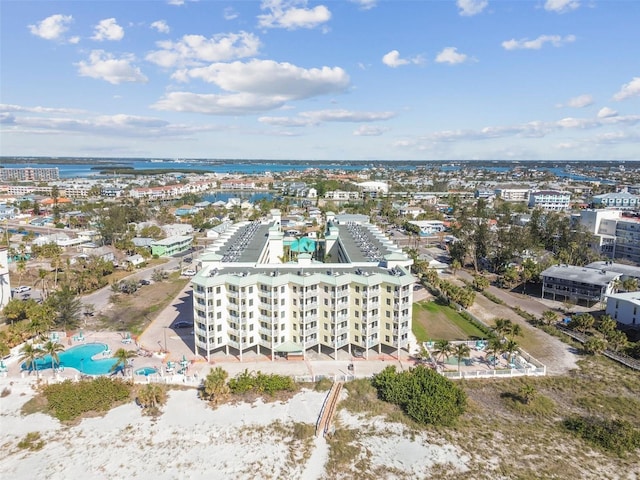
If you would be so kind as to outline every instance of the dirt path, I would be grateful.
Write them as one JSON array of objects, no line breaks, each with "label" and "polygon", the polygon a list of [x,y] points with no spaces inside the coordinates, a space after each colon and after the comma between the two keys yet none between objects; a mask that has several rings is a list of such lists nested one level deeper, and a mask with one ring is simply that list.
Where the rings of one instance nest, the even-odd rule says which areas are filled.
[{"label": "dirt path", "polygon": [[[494,318],[506,318],[520,325],[532,339],[533,347],[529,347],[528,352],[547,366],[547,373],[554,375],[563,374],[578,367],[576,363],[578,357],[571,346],[539,329],[532,326],[508,306],[516,306],[536,316],[540,317],[545,310],[549,310],[549,307],[529,297],[510,293],[492,286],[487,290],[506,304],[498,305],[481,294],[477,294],[475,303],[467,310],[486,323],[493,324]],[[448,281],[454,281],[453,277],[448,277]],[[456,283],[463,284],[459,279]]]}]

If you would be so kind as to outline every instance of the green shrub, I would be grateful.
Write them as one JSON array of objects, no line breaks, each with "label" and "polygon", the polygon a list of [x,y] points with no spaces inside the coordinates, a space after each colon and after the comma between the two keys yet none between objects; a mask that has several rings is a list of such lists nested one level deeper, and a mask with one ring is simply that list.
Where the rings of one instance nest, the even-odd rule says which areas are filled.
[{"label": "green shrub", "polygon": [[505,302],[491,293],[487,291],[483,291],[482,294],[484,296],[488,299],[494,303],[501,305],[505,305]]},{"label": "green shrub", "polygon": [[264,393],[271,395],[279,391],[291,391],[295,390],[295,383],[291,377],[277,374],[265,374],[259,371],[257,373],[246,370],[235,377],[229,380],[228,385],[231,392],[235,394],[242,394],[251,392],[260,394]]},{"label": "green shrub", "polygon": [[41,438],[41,434],[38,432],[30,432],[16,445],[21,449],[28,449],[32,451],[36,451],[41,450],[44,446],[45,442]]},{"label": "green shrub", "polygon": [[112,408],[117,403],[129,400],[131,391],[130,385],[118,379],[114,380],[107,377],[99,377],[92,380],[84,380],[77,382],[67,380],[61,383],[49,385],[44,388],[43,393],[48,402],[47,409],[53,416],[62,421],[70,421],[87,412],[105,412]]},{"label": "green shrub", "polygon": [[564,420],[563,424],[565,428],[575,433],[582,438],[595,445],[606,450],[611,451],[619,455],[632,451],[640,447],[640,431],[628,422],[619,420],[601,419],[593,417],[571,417]]},{"label": "green shrub", "polygon": [[412,369],[398,373],[392,365],[373,377],[372,384],[377,390],[381,399],[400,406],[404,412],[418,423],[449,426],[454,424],[457,419],[464,411],[466,407],[466,395],[457,385],[429,368],[418,366]]}]

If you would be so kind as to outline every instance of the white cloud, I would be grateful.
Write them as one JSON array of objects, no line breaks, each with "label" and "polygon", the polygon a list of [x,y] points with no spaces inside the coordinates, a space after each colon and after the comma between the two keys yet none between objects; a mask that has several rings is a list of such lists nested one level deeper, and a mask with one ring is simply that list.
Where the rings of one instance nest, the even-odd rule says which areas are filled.
[{"label": "white cloud", "polygon": [[544,9],[548,11],[552,11],[558,13],[564,13],[573,10],[577,9],[580,5],[580,0],[546,0],[544,7]]},{"label": "white cloud", "polygon": [[71,44],[78,44],[80,41],[80,37],[78,36],[73,36],[68,39],[68,42]]},{"label": "white cloud", "polygon": [[241,32],[215,35],[209,39],[200,35],[185,35],[178,42],[166,41],[157,42],[157,46],[162,49],[150,53],[146,56],[146,60],[166,68],[201,65],[207,62],[214,62],[225,61],[255,56],[259,52],[260,40],[253,33]]},{"label": "white cloud", "polygon": [[376,7],[377,5],[377,0],[351,0],[352,3],[358,4],[361,9],[364,10],[369,10]]},{"label": "white cloud", "polygon": [[345,71],[338,67],[327,67],[306,69],[287,63],[279,63],[274,61],[253,59],[249,62],[215,63],[207,67],[197,68],[177,72],[175,76],[185,79],[197,79],[217,85],[220,89],[232,93],[216,94],[198,94],[187,92],[171,92],[154,104],[153,108],[162,110],[185,111],[214,114],[244,114],[270,110],[283,107],[288,101],[305,99],[316,96],[344,91],[349,86],[349,78]]},{"label": "white cloud", "polygon": [[46,18],[37,24],[28,26],[31,33],[34,35],[47,40],[63,40],[63,35],[68,29],[68,25],[73,22],[73,17],[70,15],[55,14]]},{"label": "white cloud", "polygon": [[170,5],[176,6],[180,6],[184,4],[185,2],[185,0],[167,0],[167,3]]},{"label": "white cloud", "polygon": [[329,21],[331,17],[331,13],[327,7],[323,5],[319,5],[313,8],[306,8],[307,3],[306,0],[262,0],[261,9],[270,13],[258,16],[258,23],[260,27],[267,28],[281,28],[292,30],[303,28],[314,28]]},{"label": "white cloud", "polygon": [[630,82],[622,86],[620,90],[613,96],[614,100],[619,101],[635,96],[640,96],[640,77],[634,77]]},{"label": "white cloud", "polygon": [[234,7],[226,7],[223,12],[223,18],[226,20],[233,20],[239,17],[238,13],[232,8]]},{"label": "white cloud", "polygon": [[473,16],[478,14],[482,12],[486,8],[488,4],[488,0],[457,0],[456,4],[460,10],[459,14],[462,16]]},{"label": "white cloud", "polygon": [[389,130],[387,127],[373,126],[366,125],[362,125],[357,128],[353,133],[354,136],[379,136]]},{"label": "white cloud", "polygon": [[502,42],[503,48],[507,50],[528,49],[539,49],[543,47],[545,43],[549,43],[557,48],[566,44],[574,42],[577,38],[573,35],[568,35],[563,37],[559,35],[542,35],[533,40],[523,39],[518,40],[514,39]]},{"label": "white cloud", "polygon": [[124,29],[118,25],[115,18],[102,19],[94,29],[94,34],[91,38],[94,40],[99,41],[109,40],[110,41],[117,41],[121,40],[124,36]]},{"label": "white cloud", "polygon": [[593,104],[593,97],[588,94],[584,94],[569,99],[566,103],[555,105],[559,108],[565,107],[576,108],[583,108]]},{"label": "white cloud", "polygon": [[343,91],[349,85],[349,77],[343,69],[338,67],[328,67],[305,69],[289,63],[255,59],[245,63],[238,61],[230,63],[215,63],[206,67],[196,68],[186,71],[186,75],[190,78],[197,78],[209,83],[213,83],[227,91],[253,93],[261,95],[270,95],[281,96],[291,99],[301,99],[323,94]]},{"label": "white cloud", "polygon": [[90,54],[89,58],[87,62],[83,61],[77,63],[79,75],[104,80],[112,84],[118,84],[126,82],[130,82],[147,83],[147,77],[141,72],[139,68],[132,65],[135,60],[134,56],[129,54],[125,55],[120,58],[115,58],[113,55],[102,50],[93,50]]},{"label": "white cloud", "polygon": [[40,106],[32,107],[27,107],[18,105],[10,104],[0,104],[0,112],[25,112],[43,114],[53,113],[60,114],[76,114],[84,112],[78,109],[60,108],[44,107]]},{"label": "white cloud", "polygon": [[608,107],[604,107],[598,111],[597,117],[600,118],[606,118],[613,117],[618,115],[618,112]]},{"label": "white cloud", "polygon": [[469,57],[465,54],[459,53],[456,47],[445,47],[441,52],[436,55],[435,62],[438,63],[447,63],[451,65],[459,64],[464,62],[469,61]]},{"label": "white cloud", "polygon": [[339,122],[356,123],[389,120],[397,115],[393,112],[367,112],[344,110],[319,110],[313,111],[302,112],[296,117],[263,117],[259,118],[260,122],[276,126],[297,127],[312,126],[327,122]]},{"label": "white cloud", "polygon": [[405,59],[400,57],[400,53],[396,50],[392,50],[386,54],[382,58],[382,63],[392,68],[395,68],[403,65],[412,64],[421,64],[425,62],[422,56],[417,56],[410,58]]},{"label": "white cloud", "polygon": [[490,126],[475,130],[446,130],[432,133],[421,137],[420,141],[442,143],[464,141],[473,141],[512,137],[541,138],[560,131],[594,129],[616,125],[635,125],[640,123],[640,115],[631,115],[623,116],[616,115],[603,117],[585,118],[568,117],[555,121],[533,121],[522,124],[502,126]]},{"label": "white cloud", "polygon": [[168,33],[170,32],[170,28],[166,22],[165,20],[157,20],[159,21],[155,21],[149,26],[154,29],[161,33]]}]

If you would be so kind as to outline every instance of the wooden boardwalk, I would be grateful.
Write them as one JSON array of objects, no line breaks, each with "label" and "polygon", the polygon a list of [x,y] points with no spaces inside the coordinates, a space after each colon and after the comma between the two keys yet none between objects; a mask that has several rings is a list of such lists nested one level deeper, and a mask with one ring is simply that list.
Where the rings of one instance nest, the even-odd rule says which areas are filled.
[{"label": "wooden boardwalk", "polygon": [[343,382],[334,382],[325,400],[316,425],[316,436],[324,436],[331,431],[331,425],[342,387],[343,387]]}]

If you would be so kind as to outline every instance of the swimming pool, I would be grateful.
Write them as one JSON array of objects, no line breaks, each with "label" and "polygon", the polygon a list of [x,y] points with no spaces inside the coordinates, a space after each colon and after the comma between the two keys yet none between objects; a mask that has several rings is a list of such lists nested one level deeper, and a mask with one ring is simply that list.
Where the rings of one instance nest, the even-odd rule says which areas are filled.
[{"label": "swimming pool", "polygon": [[[58,367],[66,367],[76,369],[82,373],[90,375],[102,375],[111,373],[111,370],[118,360],[114,358],[104,358],[92,359],[92,357],[108,349],[107,344],[97,343],[90,343],[83,345],[75,346],[58,354],[60,361]],[[51,356],[47,355],[40,359],[36,360],[36,365],[38,370],[51,369]],[[20,366],[24,370],[29,370],[24,363]]]},{"label": "swimming pool", "polygon": [[[301,253],[311,253],[315,251],[316,247],[316,241],[307,237],[302,237],[299,239],[297,239],[291,242],[290,245],[291,251]],[[286,240],[284,243],[285,245],[289,244]]]},{"label": "swimming pool", "polygon": [[150,367],[145,367],[135,370],[135,374],[138,375],[142,375],[147,376],[155,374],[159,373],[158,372],[158,370],[154,368]]}]

